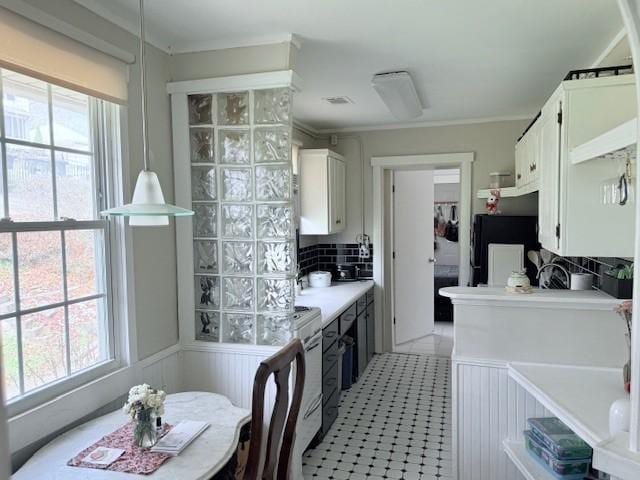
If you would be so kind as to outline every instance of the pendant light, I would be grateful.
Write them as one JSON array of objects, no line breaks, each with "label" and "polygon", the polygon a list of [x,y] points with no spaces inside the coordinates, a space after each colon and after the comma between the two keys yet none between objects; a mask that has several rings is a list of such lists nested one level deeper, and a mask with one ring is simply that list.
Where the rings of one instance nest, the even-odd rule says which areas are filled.
[{"label": "pendant light", "polygon": [[109,209],[100,213],[105,216],[122,216],[129,217],[129,226],[154,226],[169,225],[168,216],[185,216],[194,215],[193,211],[172,205],[165,202],[161,186],[156,173],[149,169],[149,147],[147,117],[146,81],[145,60],[144,8],[144,0],[140,0],[140,75],[142,120],[143,152],[144,169],[140,173],[137,179],[131,203],[122,206]]}]

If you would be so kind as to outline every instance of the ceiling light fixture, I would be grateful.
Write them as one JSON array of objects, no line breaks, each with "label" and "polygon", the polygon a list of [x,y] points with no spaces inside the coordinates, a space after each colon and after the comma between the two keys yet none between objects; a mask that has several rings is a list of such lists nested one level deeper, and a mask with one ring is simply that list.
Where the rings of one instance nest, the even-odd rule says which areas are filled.
[{"label": "ceiling light fixture", "polygon": [[417,93],[415,86],[409,73],[405,71],[383,73],[374,75],[372,79],[372,86],[381,98],[387,107],[396,118],[400,120],[407,120],[416,118],[422,115],[422,105]]},{"label": "ceiling light fixture", "polygon": [[165,202],[161,186],[157,174],[149,169],[149,147],[147,117],[146,81],[145,62],[144,6],[144,0],[140,0],[140,76],[142,121],[143,155],[144,168],[138,176],[131,203],[122,206],[109,209],[100,213],[105,216],[122,216],[129,217],[129,226],[160,226],[169,224],[168,216],[185,216],[194,215],[193,211],[172,205]]}]

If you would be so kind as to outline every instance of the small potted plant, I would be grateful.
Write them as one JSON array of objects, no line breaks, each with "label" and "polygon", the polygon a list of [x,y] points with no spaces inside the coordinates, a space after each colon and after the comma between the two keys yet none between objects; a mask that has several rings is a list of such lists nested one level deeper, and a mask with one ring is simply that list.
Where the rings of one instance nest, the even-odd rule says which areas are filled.
[{"label": "small potted plant", "polygon": [[624,265],[620,264],[614,268],[605,271],[601,279],[601,290],[602,290],[616,298],[623,299],[629,299],[632,297],[633,285],[633,264]]},{"label": "small potted plant", "polygon": [[132,387],[129,392],[128,399],[123,408],[124,413],[128,415],[132,420],[134,424],[133,437],[134,445],[141,448],[149,448],[156,444],[157,438],[157,434],[155,426],[155,418],[164,415],[164,401],[167,395],[164,391],[155,389],[147,384],[143,384]]}]

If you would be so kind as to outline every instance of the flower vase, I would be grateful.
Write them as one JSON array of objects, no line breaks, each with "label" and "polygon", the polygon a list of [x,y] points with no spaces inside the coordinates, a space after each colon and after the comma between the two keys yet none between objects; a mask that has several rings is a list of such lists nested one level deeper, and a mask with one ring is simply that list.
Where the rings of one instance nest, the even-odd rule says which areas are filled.
[{"label": "flower vase", "polygon": [[631,343],[630,334],[625,334],[627,345],[627,361],[623,368],[623,379],[625,390],[630,394],[631,382]]},{"label": "flower vase", "polygon": [[155,420],[156,416],[154,410],[150,408],[145,409],[139,409],[135,415],[134,424],[133,440],[136,447],[145,448],[149,448],[156,444],[157,438],[157,434],[155,426]]}]

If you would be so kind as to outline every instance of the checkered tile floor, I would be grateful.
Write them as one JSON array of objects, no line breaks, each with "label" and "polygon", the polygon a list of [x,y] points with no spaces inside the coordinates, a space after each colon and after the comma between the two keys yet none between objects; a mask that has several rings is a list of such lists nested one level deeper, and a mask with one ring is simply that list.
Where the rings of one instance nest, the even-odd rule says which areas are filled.
[{"label": "checkered tile floor", "polygon": [[330,480],[395,479],[451,480],[451,411],[450,388],[450,358],[397,353],[388,353],[375,356],[362,378],[348,391],[342,393],[339,417],[321,443],[314,449],[307,451],[303,458],[303,471],[305,479]]}]

